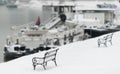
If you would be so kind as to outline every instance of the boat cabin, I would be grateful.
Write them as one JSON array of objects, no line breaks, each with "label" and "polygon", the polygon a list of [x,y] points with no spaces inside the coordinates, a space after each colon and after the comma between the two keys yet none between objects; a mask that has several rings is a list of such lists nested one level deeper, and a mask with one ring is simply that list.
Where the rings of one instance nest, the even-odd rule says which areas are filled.
[{"label": "boat cabin", "polygon": [[115,15],[115,13],[113,12],[117,11],[118,6],[118,2],[116,1],[78,1],[80,2],[76,2],[76,5],[74,9],[73,9],[75,12],[76,13],[74,19],[78,21],[78,23],[89,25],[93,24],[97,25],[96,24],[102,25],[108,23],[114,23]]},{"label": "boat cabin", "polygon": [[76,6],[72,3],[59,3],[57,4],[53,4],[43,5],[43,8],[47,7],[48,9],[48,7],[52,10],[52,14],[55,15],[59,16],[62,12],[63,13],[67,16],[67,19],[70,19],[74,16],[70,14],[73,13],[73,8]]}]

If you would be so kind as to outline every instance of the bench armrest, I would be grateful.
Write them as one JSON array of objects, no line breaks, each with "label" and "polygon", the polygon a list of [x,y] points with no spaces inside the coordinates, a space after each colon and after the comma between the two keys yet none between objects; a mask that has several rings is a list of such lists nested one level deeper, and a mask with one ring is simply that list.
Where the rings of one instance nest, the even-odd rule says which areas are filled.
[{"label": "bench armrest", "polygon": [[44,59],[44,57],[42,58],[38,57],[34,57],[32,60],[32,62],[38,64],[39,63],[43,63]]},{"label": "bench armrest", "polygon": [[105,37],[101,38],[98,39],[98,42],[102,43],[106,41],[107,37],[106,35]]}]

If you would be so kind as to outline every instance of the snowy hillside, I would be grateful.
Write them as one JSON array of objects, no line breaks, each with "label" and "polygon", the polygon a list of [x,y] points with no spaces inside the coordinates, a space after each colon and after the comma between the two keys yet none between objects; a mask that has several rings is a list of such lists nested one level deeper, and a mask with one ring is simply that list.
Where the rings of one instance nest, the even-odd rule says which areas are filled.
[{"label": "snowy hillside", "polygon": [[36,69],[37,70],[33,70],[32,62],[32,58],[37,56],[41,56],[39,55],[45,52],[42,52],[35,54],[23,57],[10,61],[6,63],[1,63],[0,66],[0,73],[5,74],[120,74],[120,58],[119,60],[120,54],[120,32],[115,32],[113,36],[113,43],[112,47],[110,44],[108,47],[105,47],[103,46],[99,48],[97,45],[97,42],[98,38],[102,38],[100,37],[91,39],[79,42],[72,43],[58,48],[60,48],[60,50],[58,52],[57,58],[57,62],[58,66],[56,68],[53,62],[49,62],[47,68],[47,70],[43,70],[43,67],[41,66],[37,66]]}]

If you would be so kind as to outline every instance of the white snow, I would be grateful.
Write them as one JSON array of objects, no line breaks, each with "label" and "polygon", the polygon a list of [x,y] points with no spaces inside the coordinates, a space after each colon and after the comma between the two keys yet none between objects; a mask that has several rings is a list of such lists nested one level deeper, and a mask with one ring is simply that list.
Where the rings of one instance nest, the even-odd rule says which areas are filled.
[{"label": "white snow", "polygon": [[101,0],[97,1],[75,1],[75,6],[76,4],[75,10],[114,10],[116,9],[106,8],[101,8],[103,9],[97,8],[97,4],[105,4],[103,3],[109,4],[113,4],[117,6],[118,8],[120,6],[119,2],[115,0],[111,1],[113,0],[109,1],[109,0],[108,1]]},{"label": "white snow", "polygon": [[56,67],[53,62],[49,62],[47,68],[47,70],[43,70],[43,68],[42,66],[38,66],[37,65],[36,70],[33,70],[32,62],[32,58],[35,57],[41,57],[39,56],[45,52],[41,52],[34,54],[30,55],[19,58],[5,63],[1,63],[0,66],[0,73],[5,74],[120,74],[120,48],[120,32],[115,32],[117,33],[114,33],[112,41],[113,43],[113,45],[109,45],[108,43],[108,47],[104,47],[104,46],[99,47],[97,46],[97,42],[98,38],[100,38],[103,36],[95,38],[83,41],[77,42],[76,42],[59,47],[60,50],[58,51],[57,58],[57,62],[58,66]]}]

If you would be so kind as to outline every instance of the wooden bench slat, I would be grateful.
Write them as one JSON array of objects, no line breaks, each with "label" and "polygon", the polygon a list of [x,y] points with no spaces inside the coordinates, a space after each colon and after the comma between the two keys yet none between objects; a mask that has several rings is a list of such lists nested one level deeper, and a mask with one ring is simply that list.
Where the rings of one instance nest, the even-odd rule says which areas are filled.
[{"label": "wooden bench slat", "polygon": [[32,60],[34,69],[35,71],[35,67],[38,65],[41,65],[45,68],[43,69],[47,69],[44,67],[46,66],[48,61],[54,61],[55,65],[57,65],[56,60],[56,56],[57,52],[59,49],[57,47],[57,49],[50,51],[47,52],[43,55],[45,56],[41,58],[39,57],[34,57]]},{"label": "wooden bench slat", "polygon": [[113,33],[109,33],[111,34],[105,36],[102,38],[98,39],[98,46],[99,48],[101,44],[104,44],[107,48],[107,43],[110,42],[112,46],[112,41]]}]

